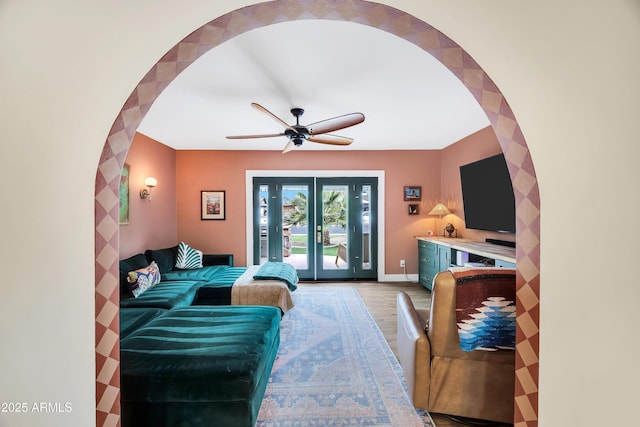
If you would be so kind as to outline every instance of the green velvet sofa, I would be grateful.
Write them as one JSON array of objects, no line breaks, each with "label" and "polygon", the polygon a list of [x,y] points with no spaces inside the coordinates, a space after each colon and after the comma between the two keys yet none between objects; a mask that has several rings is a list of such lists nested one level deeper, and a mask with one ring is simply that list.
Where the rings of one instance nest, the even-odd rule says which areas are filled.
[{"label": "green velvet sofa", "polygon": [[[182,427],[254,427],[280,342],[280,312],[278,308],[267,306],[194,306],[165,310],[147,323],[121,339],[121,411],[123,427]],[[141,309],[121,309],[125,311]]]},{"label": "green velvet sofa", "polygon": [[[120,276],[120,308],[158,308],[169,309],[194,305],[227,305],[231,303],[231,288],[236,279],[242,275],[247,268],[233,266],[233,254],[203,254],[203,268],[182,270],[175,268],[178,246],[168,248],[152,250],[121,260],[119,264]],[[147,267],[152,261],[156,261],[161,277],[161,281],[136,298],[132,294],[126,277],[129,272]]]},{"label": "green velvet sofa", "polygon": [[[231,306],[231,288],[236,279],[244,273],[246,267],[233,267],[233,255],[202,255],[203,267],[183,270],[175,268],[176,247],[148,251],[120,261],[121,296],[120,301],[121,397],[122,427],[167,426],[207,426],[252,427],[255,423],[280,342],[279,327],[282,312],[276,307],[252,306]],[[128,273],[148,267],[151,262],[156,262],[160,275],[161,281],[134,297],[127,279]]]}]

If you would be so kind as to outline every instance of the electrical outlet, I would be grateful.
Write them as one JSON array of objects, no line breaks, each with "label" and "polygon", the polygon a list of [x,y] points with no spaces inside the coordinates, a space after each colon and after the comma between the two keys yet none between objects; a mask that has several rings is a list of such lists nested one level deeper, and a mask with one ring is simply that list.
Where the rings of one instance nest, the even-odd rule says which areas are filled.
[{"label": "electrical outlet", "polygon": [[400,267],[405,267],[405,260],[403,259],[401,260],[400,261]]}]

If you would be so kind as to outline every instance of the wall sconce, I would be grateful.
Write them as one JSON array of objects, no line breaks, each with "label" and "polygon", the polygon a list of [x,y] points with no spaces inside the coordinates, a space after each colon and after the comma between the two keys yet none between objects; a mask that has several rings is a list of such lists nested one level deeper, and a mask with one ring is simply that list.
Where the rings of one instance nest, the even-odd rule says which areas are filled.
[{"label": "wall sconce", "polygon": [[148,197],[149,201],[151,201],[152,192],[152,188],[156,186],[157,184],[157,180],[153,177],[147,177],[144,182],[144,183],[147,188],[140,190],[140,195],[141,199],[145,199]]}]

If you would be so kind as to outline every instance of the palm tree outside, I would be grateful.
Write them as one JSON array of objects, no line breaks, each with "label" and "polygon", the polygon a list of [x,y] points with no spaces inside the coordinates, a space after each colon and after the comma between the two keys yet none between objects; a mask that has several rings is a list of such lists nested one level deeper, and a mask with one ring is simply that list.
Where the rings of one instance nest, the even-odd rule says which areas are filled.
[{"label": "palm tree outside", "polygon": [[332,227],[346,228],[347,222],[347,203],[344,191],[323,191],[323,209],[322,213],[323,233],[323,246],[332,246],[330,231]]},{"label": "palm tree outside", "polygon": [[[331,231],[332,227],[344,229],[347,224],[347,202],[345,192],[341,191],[332,190],[323,192],[323,206],[322,213],[323,235],[323,246],[328,247],[334,244],[331,239],[332,235]],[[308,225],[308,216],[307,211],[308,203],[306,194],[298,191],[297,195],[290,200],[290,211],[283,219],[285,225],[296,227],[302,227]]]}]

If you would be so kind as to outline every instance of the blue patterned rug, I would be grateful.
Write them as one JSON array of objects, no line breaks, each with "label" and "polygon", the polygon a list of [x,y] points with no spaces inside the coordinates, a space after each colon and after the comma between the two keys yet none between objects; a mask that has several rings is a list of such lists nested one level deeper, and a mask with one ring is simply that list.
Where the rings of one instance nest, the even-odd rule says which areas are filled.
[{"label": "blue patterned rug", "polygon": [[257,427],[308,426],[376,426],[420,427],[435,426],[427,412],[414,410],[409,400],[401,368],[384,337],[367,310],[357,291],[352,287],[321,287],[301,286],[293,294],[295,307],[286,313],[281,324],[281,343],[258,418]]}]

